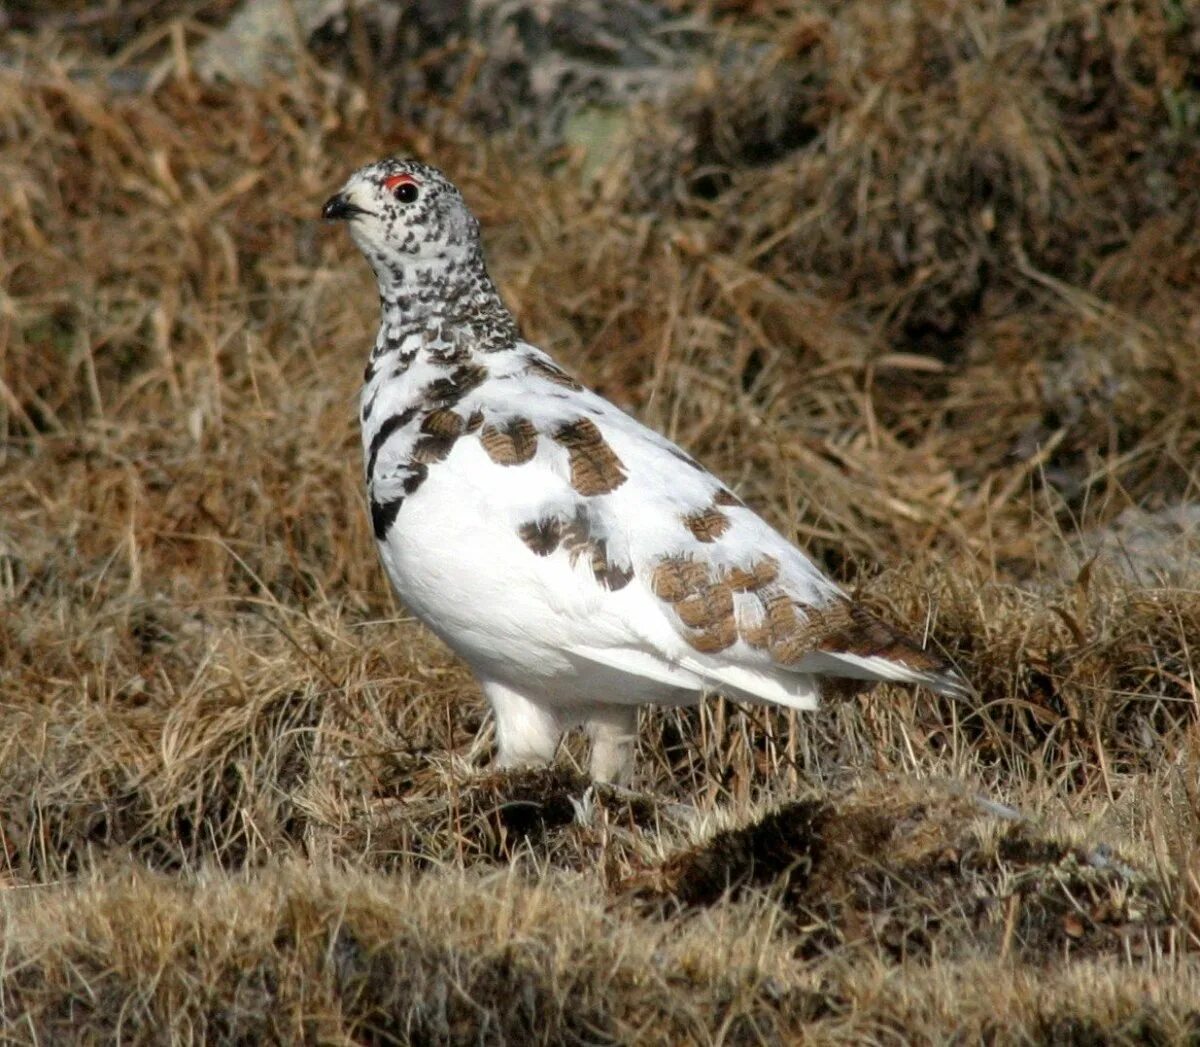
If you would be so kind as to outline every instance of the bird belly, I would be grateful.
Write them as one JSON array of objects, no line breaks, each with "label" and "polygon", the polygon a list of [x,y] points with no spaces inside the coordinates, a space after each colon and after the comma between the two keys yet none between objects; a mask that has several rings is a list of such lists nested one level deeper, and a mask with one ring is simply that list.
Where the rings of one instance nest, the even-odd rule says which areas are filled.
[{"label": "bird belly", "polygon": [[648,650],[618,653],[603,663],[587,655],[587,649],[597,647],[608,651],[628,644],[628,610],[622,608],[622,594],[602,589],[583,564],[572,565],[566,557],[538,557],[502,522],[512,511],[504,502],[503,484],[487,495],[451,475],[432,470],[427,482],[407,501],[379,548],[386,571],[402,602],[482,678],[496,680],[533,699],[563,707],[588,703],[689,704],[698,700],[703,687],[696,677]]}]

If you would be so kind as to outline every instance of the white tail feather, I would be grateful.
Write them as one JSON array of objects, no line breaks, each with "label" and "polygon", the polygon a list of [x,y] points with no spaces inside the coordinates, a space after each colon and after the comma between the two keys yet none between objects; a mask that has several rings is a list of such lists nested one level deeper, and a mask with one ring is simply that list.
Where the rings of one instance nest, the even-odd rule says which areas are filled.
[{"label": "white tail feather", "polygon": [[797,667],[800,671],[863,680],[889,681],[923,685],[936,693],[950,697],[962,698],[972,693],[969,684],[954,671],[938,672],[913,668],[898,661],[881,656],[864,656],[846,652],[815,652],[806,656]]}]

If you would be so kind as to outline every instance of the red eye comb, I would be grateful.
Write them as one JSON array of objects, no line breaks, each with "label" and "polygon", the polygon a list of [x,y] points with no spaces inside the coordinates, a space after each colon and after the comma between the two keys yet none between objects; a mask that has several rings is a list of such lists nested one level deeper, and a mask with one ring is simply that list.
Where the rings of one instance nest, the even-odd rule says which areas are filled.
[{"label": "red eye comb", "polygon": [[398,174],[387,177],[383,184],[384,188],[388,191],[394,191],[397,187],[408,184],[416,186],[420,183],[412,176],[405,174]]}]

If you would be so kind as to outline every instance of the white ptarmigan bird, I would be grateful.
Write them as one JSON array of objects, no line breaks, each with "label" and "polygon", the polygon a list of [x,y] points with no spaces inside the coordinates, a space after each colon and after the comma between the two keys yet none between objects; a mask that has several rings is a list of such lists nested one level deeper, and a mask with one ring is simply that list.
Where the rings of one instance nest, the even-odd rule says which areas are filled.
[{"label": "white ptarmigan bird", "polygon": [[343,219],[377,277],[383,316],[360,398],[369,511],[383,564],[402,602],[471,666],[493,708],[500,766],[550,763],[565,729],[583,725],[591,739],[590,773],[595,780],[624,782],[632,772],[637,710],[643,704],[696,704],[706,692],[801,709],[817,707],[822,676],[910,682],[948,693],[961,691],[963,682],[937,658],[858,607],[804,555],[681,449],[568,376],[547,354],[524,341],[485,268],[478,225],[459,192],[436,168],[407,159],[385,159],[357,170],[323,208],[325,219]]}]

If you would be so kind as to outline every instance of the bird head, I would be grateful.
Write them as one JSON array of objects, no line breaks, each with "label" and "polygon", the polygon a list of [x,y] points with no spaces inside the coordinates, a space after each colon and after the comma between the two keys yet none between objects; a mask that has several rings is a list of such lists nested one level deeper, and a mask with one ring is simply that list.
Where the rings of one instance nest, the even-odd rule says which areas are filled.
[{"label": "bird head", "polygon": [[338,193],[327,199],[321,214],[327,220],[345,220],[354,241],[367,258],[382,283],[401,282],[415,264],[420,267],[453,266],[473,258],[479,251],[478,225],[456,187],[434,168],[411,159],[387,158],[355,170]]}]

